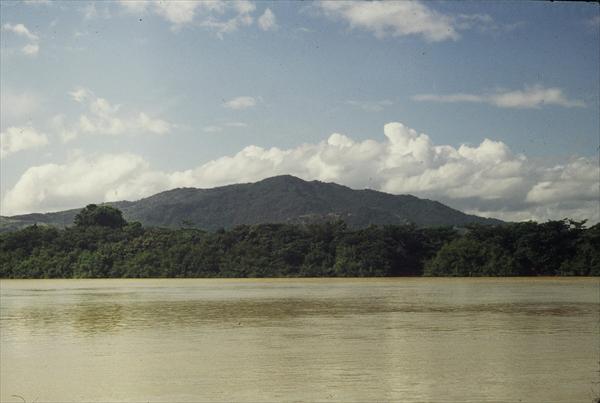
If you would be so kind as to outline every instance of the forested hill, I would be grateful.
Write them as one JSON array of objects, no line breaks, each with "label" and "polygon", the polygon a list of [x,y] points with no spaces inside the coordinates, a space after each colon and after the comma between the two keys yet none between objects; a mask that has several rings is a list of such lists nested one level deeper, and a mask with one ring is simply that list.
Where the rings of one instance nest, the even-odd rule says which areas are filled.
[{"label": "forested hill", "polygon": [[[121,210],[128,221],[137,221],[145,226],[174,228],[193,227],[207,230],[226,229],[245,224],[278,223],[300,224],[337,220],[343,220],[352,228],[363,228],[370,225],[401,224],[411,223],[421,227],[448,226],[464,226],[468,224],[499,224],[499,220],[489,219],[466,214],[437,202],[408,195],[394,195],[371,190],[356,190],[333,183],[325,183],[317,181],[306,181],[288,175],[269,178],[255,183],[231,185],[207,189],[181,188],[163,192],[134,202],[125,201],[108,204]],[[21,228],[35,223],[52,225],[60,227],[69,226],[80,208],[61,212],[42,214],[31,214],[2,218],[0,229],[8,230]]]}]

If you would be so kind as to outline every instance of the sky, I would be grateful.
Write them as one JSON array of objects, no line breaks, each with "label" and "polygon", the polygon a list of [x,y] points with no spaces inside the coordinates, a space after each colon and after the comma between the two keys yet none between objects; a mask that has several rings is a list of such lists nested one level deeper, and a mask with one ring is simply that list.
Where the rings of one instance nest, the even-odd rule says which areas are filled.
[{"label": "sky", "polygon": [[0,193],[0,215],[64,210],[107,201],[135,200],[176,187],[210,187],[258,180],[287,173],[298,177],[437,200],[468,213],[514,221],[573,218],[599,222],[600,80],[600,6],[594,3],[459,1],[314,2],[224,1],[0,1]]}]

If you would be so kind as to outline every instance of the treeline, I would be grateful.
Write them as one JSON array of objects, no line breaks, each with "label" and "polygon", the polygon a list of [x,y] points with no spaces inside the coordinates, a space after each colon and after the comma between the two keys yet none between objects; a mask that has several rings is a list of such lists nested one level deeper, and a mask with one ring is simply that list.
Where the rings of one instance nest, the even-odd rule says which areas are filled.
[{"label": "treeline", "polygon": [[177,229],[145,228],[138,223],[126,223],[119,211],[111,207],[90,205],[77,214],[74,226],[60,230],[52,227],[34,226],[0,235],[0,278],[211,277],[292,277],[443,276],[475,276],[600,275],[600,224],[585,228],[584,223],[570,220],[552,221],[540,224],[533,222],[515,223],[498,226],[473,226],[459,231],[451,228],[417,228],[413,226],[374,226],[363,229],[349,229],[342,221],[307,225],[273,224],[246,226],[212,232],[189,228]]}]

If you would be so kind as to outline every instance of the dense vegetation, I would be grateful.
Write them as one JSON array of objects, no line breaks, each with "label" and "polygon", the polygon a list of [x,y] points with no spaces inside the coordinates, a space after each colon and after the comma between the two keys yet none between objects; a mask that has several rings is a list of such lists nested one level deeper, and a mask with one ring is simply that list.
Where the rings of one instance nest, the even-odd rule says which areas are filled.
[{"label": "dense vegetation", "polygon": [[600,224],[585,229],[584,223],[567,220],[542,223],[527,222],[495,226],[473,225],[460,232],[449,227],[431,228],[418,228],[412,225],[373,226],[362,229],[350,229],[341,221],[303,225],[279,224],[242,225],[226,231],[207,232],[191,228],[170,229],[144,228],[140,223],[126,223],[119,210],[112,207],[89,205],[76,216],[74,226],[63,229],[45,226],[34,226],[0,235],[0,278],[73,278],[124,277],[269,277],[292,276],[490,276],[553,275],[600,275]]}]

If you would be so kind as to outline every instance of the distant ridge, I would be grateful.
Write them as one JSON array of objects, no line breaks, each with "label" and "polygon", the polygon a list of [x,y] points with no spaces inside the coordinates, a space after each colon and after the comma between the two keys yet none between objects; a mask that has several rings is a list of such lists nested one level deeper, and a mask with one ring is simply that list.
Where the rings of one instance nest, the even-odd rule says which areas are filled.
[{"label": "distant ridge", "polygon": [[[422,199],[409,195],[395,195],[367,189],[357,190],[334,183],[326,183],[318,181],[306,181],[290,175],[283,175],[269,178],[253,183],[237,184],[206,189],[190,188],[179,188],[159,193],[134,202],[126,201],[105,203],[120,209],[128,221],[140,221],[143,225],[174,228],[190,226],[207,230],[213,230],[245,224],[276,223],[308,223],[329,220],[341,219],[352,227],[359,228],[371,225],[400,224],[412,223],[420,227],[443,226],[462,226],[474,223],[494,225],[503,221],[465,214],[436,201]],[[74,209],[59,212],[27,214],[0,218],[0,231],[9,231],[36,223],[62,227],[71,225],[75,216],[80,209]]]}]

